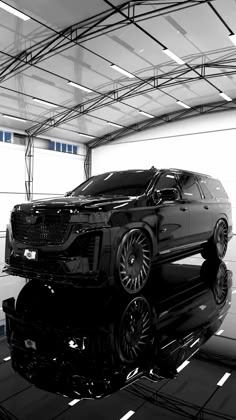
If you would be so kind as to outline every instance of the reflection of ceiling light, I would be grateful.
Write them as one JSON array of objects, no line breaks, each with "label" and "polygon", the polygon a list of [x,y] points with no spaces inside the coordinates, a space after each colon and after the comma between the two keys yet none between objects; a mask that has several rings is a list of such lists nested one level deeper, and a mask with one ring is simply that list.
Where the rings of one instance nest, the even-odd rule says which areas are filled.
[{"label": "reflection of ceiling light", "polygon": [[139,113],[150,118],[154,118],[154,116],[150,114],[143,111],[139,111]]},{"label": "reflection of ceiling light", "polygon": [[186,367],[190,362],[187,360],[184,362],[176,369],[178,373]]},{"label": "reflection of ceiling light", "polygon": [[45,105],[53,107],[58,107],[58,105],[53,104],[49,102],[45,101],[35,98],[33,98],[34,101],[42,104]]},{"label": "reflection of ceiling light", "polygon": [[227,372],[226,372],[217,384],[217,386],[223,386],[223,385],[226,381],[231,375],[231,373]]},{"label": "reflection of ceiling light", "polygon": [[220,92],[219,95],[224,99],[227,101],[232,101],[232,100],[229,96],[222,92]]},{"label": "reflection of ceiling light", "polygon": [[117,127],[123,127],[120,125],[115,123],[109,122],[107,122],[107,124]]},{"label": "reflection of ceiling light", "polygon": [[135,76],[127,71],[123,69],[116,65],[112,64],[111,65],[110,67],[115,70],[125,75],[130,78],[134,78]]},{"label": "reflection of ceiling light", "polygon": [[228,37],[232,43],[236,46],[236,34],[231,34],[233,35],[229,35],[229,37]]},{"label": "reflection of ceiling light", "polygon": [[2,114],[2,117],[14,120],[16,120],[21,122],[25,122],[28,121],[24,119],[19,117],[15,117],[10,115]]},{"label": "reflection of ceiling light", "polygon": [[181,101],[176,101],[177,104],[187,109],[190,109],[190,106],[186,104]]},{"label": "reflection of ceiling light", "polygon": [[91,138],[95,138],[95,137],[87,134],[79,133],[78,132],[79,135],[84,137]]},{"label": "reflection of ceiling light", "polygon": [[168,49],[163,49],[163,52],[179,64],[185,64],[185,62],[171,51]]},{"label": "reflection of ceiling light", "polygon": [[69,81],[68,84],[72,86],[82,90],[86,92],[92,92],[92,90],[79,84]]},{"label": "reflection of ceiling light", "polygon": [[0,2],[0,8],[1,8],[10,13],[16,16],[25,21],[29,20],[30,18],[30,17],[19,11],[13,7],[12,7],[5,3],[1,1]]},{"label": "reflection of ceiling light", "polygon": [[132,410],[128,411],[122,418],[119,419],[122,420],[127,420],[134,414],[136,413]]}]

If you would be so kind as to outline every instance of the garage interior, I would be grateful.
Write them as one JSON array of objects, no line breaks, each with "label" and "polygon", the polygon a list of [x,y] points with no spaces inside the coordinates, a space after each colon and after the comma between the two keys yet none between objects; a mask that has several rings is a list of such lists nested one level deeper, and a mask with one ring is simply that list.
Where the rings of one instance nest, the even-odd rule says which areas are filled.
[{"label": "garage interior", "polygon": [[[13,371],[6,338],[5,315],[0,306],[0,419],[59,419],[166,419],[236,419],[236,405],[234,391],[236,384],[236,252],[236,173],[235,169],[236,101],[236,0],[156,0],[123,2],[119,0],[53,0],[49,2],[30,0],[0,2],[0,94],[2,99],[0,107],[0,202],[1,206],[0,231],[0,302],[12,296],[16,299],[25,283],[24,279],[7,275],[2,272],[4,265],[5,233],[11,209],[15,204],[34,199],[62,196],[92,175],[115,170],[161,168],[180,168],[208,174],[220,179],[232,203],[234,236],[230,242],[224,262],[232,274],[232,297],[230,309],[220,328],[190,361],[175,379],[164,379],[157,384],[144,378],[102,400],[73,400],[36,388]],[[170,273],[167,282],[185,282],[195,278],[204,260],[200,254],[167,265]],[[229,375],[223,384],[218,384],[227,372]]]}]

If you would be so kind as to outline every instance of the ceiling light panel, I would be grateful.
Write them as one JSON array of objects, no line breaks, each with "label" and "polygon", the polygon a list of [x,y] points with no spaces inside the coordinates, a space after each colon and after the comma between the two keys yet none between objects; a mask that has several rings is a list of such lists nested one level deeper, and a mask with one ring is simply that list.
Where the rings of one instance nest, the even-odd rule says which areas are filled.
[{"label": "ceiling light panel", "polygon": [[68,84],[83,91],[88,92],[92,92],[92,90],[82,85],[78,84],[74,82],[69,81]]},{"label": "ceiling light panel", "polygon": [[128,77],[129,78],[135,78],[135,75],[132,74],[120,67],[114,64],[113,63],[110,67],[120,73]]},{"label": "ceiling light panel", "polygon": [[26,21],[30,19],[30,17],[16,9],[1,1],[0,2],[0,8],[5,10],[6,11],[23,20]]},{"label": "ceiling light panel", "polygon": [[49,102],[36,98],[32,98],[33,100],[34,101],[43,105],[56,108],[57,107],[59,106],[54,104],[53,104]]},{"label": "ceiling light panel", "polygon": [[28,121],[22,118],[9,115],[5,114],[2,114],[2,117],[9,119],[18,121],[22,122],[26,122]]}]

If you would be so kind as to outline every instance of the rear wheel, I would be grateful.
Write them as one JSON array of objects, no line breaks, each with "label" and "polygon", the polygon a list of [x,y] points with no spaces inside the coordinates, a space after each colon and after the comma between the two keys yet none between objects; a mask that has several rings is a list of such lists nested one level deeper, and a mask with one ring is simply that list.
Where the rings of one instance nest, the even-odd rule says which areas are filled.
[{"label": "rear wheel", "polygon": [[147,282],[151,267],[151,248],[150,243],[145,233],[138,229],[132,229],[124,235],[118,250],[116,262],[116,270],[118,282],[127,293],[132,294],[140,292]]},{"label": "rear wheel", "polygon": [[217,223],[215,227],[214,233],[206,245],[204,249],[201,253],[202,257],[206,259],[212,258],[223,259],[225,255],[227,250],[228,240],[228,227],[226,222],[222,219],[220,219]]}]

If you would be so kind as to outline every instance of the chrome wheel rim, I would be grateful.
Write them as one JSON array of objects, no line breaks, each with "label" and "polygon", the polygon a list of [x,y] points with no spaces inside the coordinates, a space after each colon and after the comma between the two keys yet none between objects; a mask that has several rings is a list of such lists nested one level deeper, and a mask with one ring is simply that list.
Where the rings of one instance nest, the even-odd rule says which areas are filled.
[{"label": "chrome wheel rim", "polygon": [[151,312],[150,307],[147,301],[143,297],[139,297],[131,301],[125,310],[121,321],[119,335],[119,350],[120,356],[123,360],[127,361],[132,362],[138,359],[144,352],[149,344],[151,327]]},{"label": "chrome wheel rim", "polygon": [[226,224],[223,222],[221,222],[218,227],[216,231],[216,243],[217,253],[219,257],[219,258],[223,258],[225,256],[227,248],[228,236],[228,232]]},{"label": "chrome wheel rim", "polygon": [[150,246],[145,234],[138,230],[133,230],[127,234],[122,244],[119,262],[119,275],[120,281],[124,289],[129,293],[136,293],[140,291],[144,286],[148,278],[151,266],[151,257]]},{"label": "chrome wheel rim", "polygon": [[228,281],[227,268],[224,263],[221,263],[219,267],[216,279],[216,282],[214,286],[214,295],[217,303],[220,304],[224,302],[227,296],[228,290]]}]

